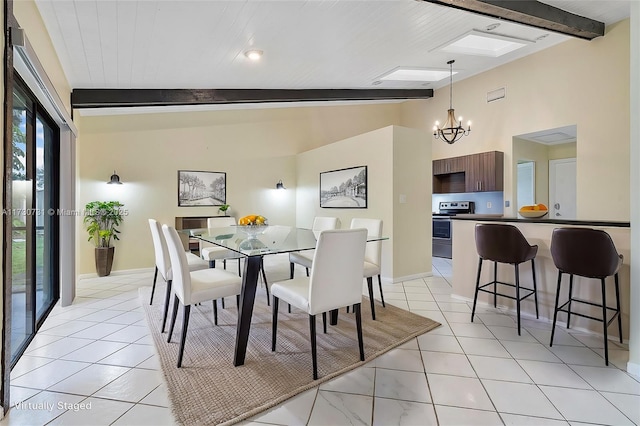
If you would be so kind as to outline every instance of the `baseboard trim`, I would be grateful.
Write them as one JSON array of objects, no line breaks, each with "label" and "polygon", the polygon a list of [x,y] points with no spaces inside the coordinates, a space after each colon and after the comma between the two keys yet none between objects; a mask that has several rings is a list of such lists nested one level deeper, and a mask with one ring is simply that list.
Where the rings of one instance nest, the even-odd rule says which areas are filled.
[{"label": "baseboard trim", "polygon": [[394,283],[392,284],[423,278],[433,276],[433,272],[426,272],[422,273],[404,276],[391,278],[386,277],[382,277],[382,281],[389,283]]},{"label": "baseboard trim", "polygon": [[[154,272],[154,268],[137,268],[139,269],[119,270],[115,271],[111,271],[109,276],[116,275],[116,276],[123,275],[133,274]],[[82,274],[78,275],[78,279],[96,278],[98,277],[97,273],[90,273],[88,274]]]}]

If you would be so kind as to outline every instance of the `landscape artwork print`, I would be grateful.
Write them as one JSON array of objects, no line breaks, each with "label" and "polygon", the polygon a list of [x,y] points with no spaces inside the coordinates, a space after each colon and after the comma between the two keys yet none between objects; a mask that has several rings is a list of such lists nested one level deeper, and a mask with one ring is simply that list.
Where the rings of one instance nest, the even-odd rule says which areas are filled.
[{"label": "landscape artwork print", "polygon": [[226,204],[226,173],[222,172],[194,171],[186,171],[180,170],[178,173],[178,207],[185,207],[210,206],[218,206]]},{"label": "landscape artwork print", "polygon": [[324,172],[320,173],[320,208],[367,208],[367,166],[360,166],[349,168]]}]

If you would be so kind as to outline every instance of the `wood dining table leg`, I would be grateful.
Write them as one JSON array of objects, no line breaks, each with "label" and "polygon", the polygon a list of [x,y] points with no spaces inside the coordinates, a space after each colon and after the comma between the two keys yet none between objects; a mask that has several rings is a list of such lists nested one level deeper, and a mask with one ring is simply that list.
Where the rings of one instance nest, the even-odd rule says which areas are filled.
[{"label": "wood dining table leg", "polygon": [[250,256],[246,258],[244,272],[242,279],[242,287],[240,297],[240,304],[238,314],[235,351],[234,356],[234,366],[239,366],[244,364],[251,323],[253,309],[257,285],[258,275],[260,271],[261,260],[261,256]]}]

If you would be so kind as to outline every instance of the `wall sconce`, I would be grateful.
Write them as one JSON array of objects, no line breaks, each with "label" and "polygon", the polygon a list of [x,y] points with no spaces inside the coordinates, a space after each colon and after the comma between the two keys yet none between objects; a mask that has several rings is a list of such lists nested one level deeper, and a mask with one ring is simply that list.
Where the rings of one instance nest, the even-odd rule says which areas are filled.
[{"label": "wall sconce", "polygon": [[286,189],[284,185],[283,184],[282,180],[279,180],[276,185],[276,189]]},{"label": "wall sconce", "polygon": [[109,184],[122,184],[122,182],[120,180],[120,178],[118,174],[117,176],[115,169],[114,172],[111,176],[110,179],[110,181],[106,183]]}]

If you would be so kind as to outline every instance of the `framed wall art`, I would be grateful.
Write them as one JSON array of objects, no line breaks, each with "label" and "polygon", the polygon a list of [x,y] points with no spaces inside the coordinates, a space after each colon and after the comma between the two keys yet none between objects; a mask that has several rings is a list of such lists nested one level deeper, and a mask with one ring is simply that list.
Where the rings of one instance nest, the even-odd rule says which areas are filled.
[{"label": "framed wall art", "polygon": [[192,171],[178,170],[178,207],[218,206],[226,204],[226,172]]},{"label": "framed wall art", "polygon": [[359,166],[355,167],[329,171],[320,173],[320,208],[356,208],[358,209],[367,208],[367,166]]}]

